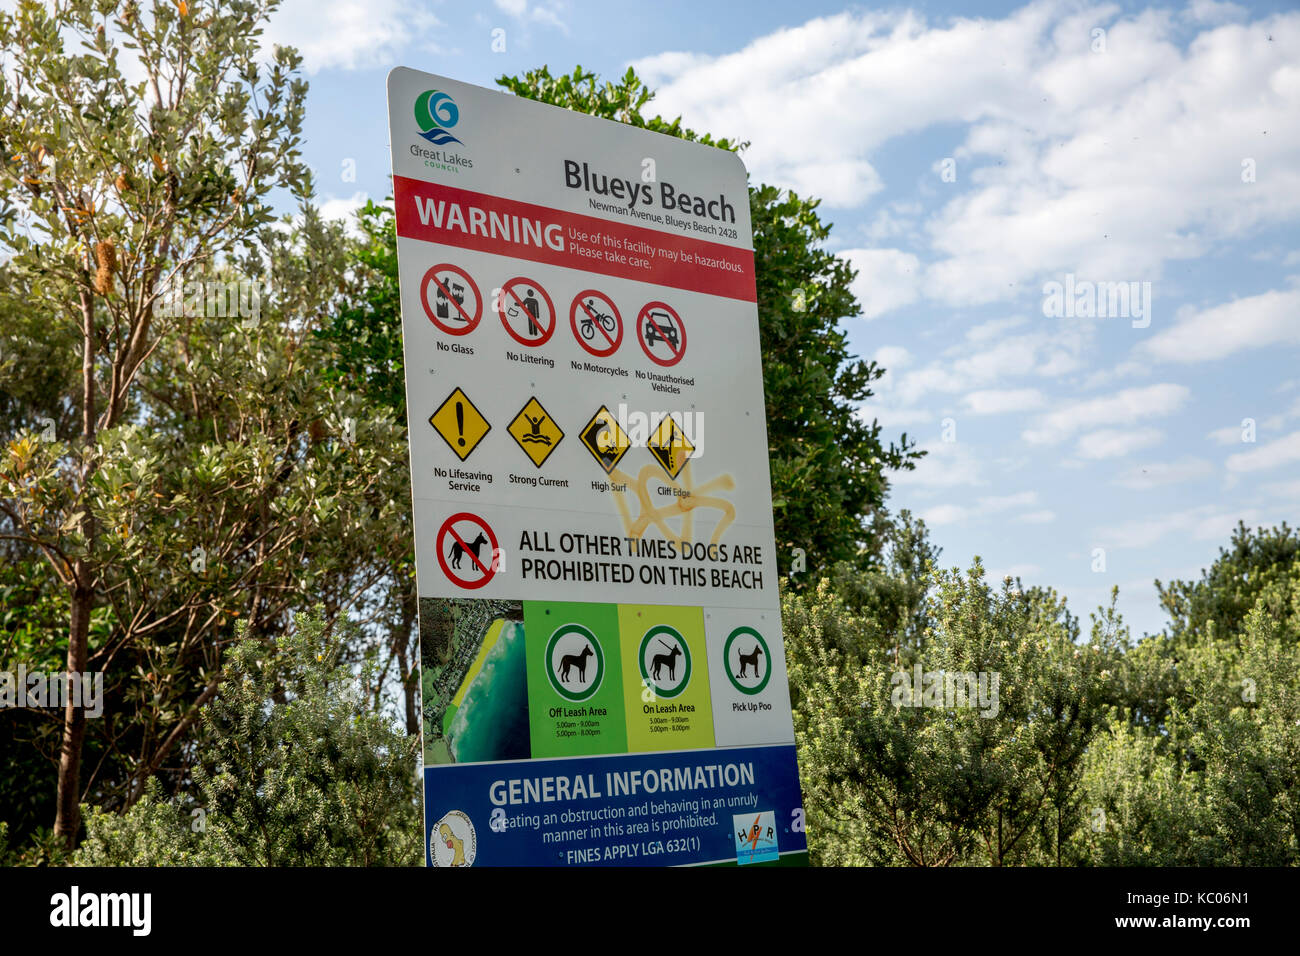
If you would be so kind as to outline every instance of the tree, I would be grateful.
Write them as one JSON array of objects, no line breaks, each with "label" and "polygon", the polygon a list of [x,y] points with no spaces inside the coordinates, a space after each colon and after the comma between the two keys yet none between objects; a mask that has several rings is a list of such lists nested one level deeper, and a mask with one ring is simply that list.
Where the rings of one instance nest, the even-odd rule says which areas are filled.
[{"label": "tree", "polygon": [[[1113,609],[1095,618],[1091,639],[1080,646],[1078,625],[1056,593],[1007,581],[998,592],[985,583],[978,559],[965,574],[924,569],[919,596],[925,611],[896,600],[897,585],[846,566],[839,569],[838,584],[825,577],[807,594],[785,592],[782,609],[811,854],[816,862],[834,864],[930,865],[1043,863],[1070,864],[1082,859],[1083,759],[1105,717],[1105,689],[1115,668],[1125,632]],[[891,531],[907,555],[926,554],[922,531],[905,518]],[[908,621],[920,623],[907,641]]]},{"label": "tree", "polygon": [[[367,404],[390,413],[404,430],[406,426],[405,389],[395,226],[391,210],[369,199],[355,218],[361,237],[349,243],[351,293],[313,333],[317,341],[325,345],[331,358],[323,371],[328,382],[363,396]],[[410,545],[392,553],[383,604],[387,611],[384,630],[389,636],[389,662],[384,665],[384,675],[394,663],[403,689],[407,730],[414,735],[420,733],[420,696],[418,659],[418,606],[415,585],[415,557]],[[404,542],[414,541],[410,510],[402,507],[393,517],[395,534]],[[393,476],[405,486],[393,492],[397,501],[410,501],[409,468],[396,469]]]},{"label": "tree", "polygon": [[1159,589],[1171,616],[1169,632],[1147,637],[1126,655],[1125,676],[1109,732],[1089,758],[1085,784],[1088,804],[1101,824],[1088,835],[1095,861],[1103,864],[1218,865],[1295,865],[1300,863],[1300,617],[1300,563],[1291,531],[1284,525],[1280,529],[1236,530],[1231,544],[1197,582],[1175,582]]},{"label": "tree", "polygon": [[[35,613],[7,602],[3,612],[26,616],[16,654],[75,673],[105,671],[106,717],[89,725],[83,708],[67,706],[51,743],[49,727],[32,731],[0,715],[5,736],[31,735],[57,762],[55,832],[66,847],[76,840],[80,802],[130,807],[156,773],[174,790],[189,775],[194,724],[220,684],[222,652],[236,618],[265,640],[282,631],[293,608],[320,601],[329,616],[359,613],[407,544],[393,531],[392,516],[406,507],[402,431],[389,413],[320,380],[326,351],[310,332],[349,290],[342,228],[322,222],[309,208],[310,182],[298,152],[306,84],[295,77],[300,58],[283,48],[263,63],[259,28],[274,3],[107,4],[78,0],[48,9],[29,1],[0,16],[0,38],[8,63],[0,75],[0,243],[7,255],[0,285],[6,444],[0,457],[0,542],[25,566],[45,562]],[[278,223],[268,203],[277,188],[304,203],[295,224]],[[28,358],[46,362],[46,375],[27,376]],[[45,626],[61,613],[63,636]]]},{"label": "tree", "polygon": [[418,739],[400,731],[368,704],[380,674],[374,659],[365,660],[358,669],[346,663],[349,649],[360,640],[344,626],[332,629],[320,613],[296,617],[296,628],[272,645],[249,637],[246,625],[229,654],[226,675],[215,698],[204,709],[191,790],[170,801],[152,779],[144,797],[122,816],[87,807],[87,837],[76,856],[80,865],[383,866],[420,864],[422,850],[419,790],[415,773]]}]

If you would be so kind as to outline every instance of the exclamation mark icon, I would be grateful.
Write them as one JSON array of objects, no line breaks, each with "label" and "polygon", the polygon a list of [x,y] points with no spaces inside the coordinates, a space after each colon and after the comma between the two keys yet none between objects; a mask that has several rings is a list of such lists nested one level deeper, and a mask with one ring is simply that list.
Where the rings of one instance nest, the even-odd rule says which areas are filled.
[{"label": "exclamation mark icon", "polygon": [[458,443],[460,447],[464,447],[466,443],[464,436],[464,406],[462,402],[457,401],[455,406],[457,423],[458,436]]}]

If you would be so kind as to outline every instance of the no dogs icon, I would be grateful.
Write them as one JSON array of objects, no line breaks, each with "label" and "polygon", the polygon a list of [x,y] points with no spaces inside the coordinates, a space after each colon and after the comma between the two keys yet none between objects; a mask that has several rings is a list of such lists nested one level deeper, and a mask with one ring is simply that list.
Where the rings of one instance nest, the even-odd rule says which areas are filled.
[{"label": "no dogs icon", "polygon": [[498,569],[499,546],[494,532],[484,519],[471,513],[465,512],[452,515],[443,522],[436,537],[436,545],[439,564],[447,577],[460,587],[467,589],[481,588],[490,581]]}]

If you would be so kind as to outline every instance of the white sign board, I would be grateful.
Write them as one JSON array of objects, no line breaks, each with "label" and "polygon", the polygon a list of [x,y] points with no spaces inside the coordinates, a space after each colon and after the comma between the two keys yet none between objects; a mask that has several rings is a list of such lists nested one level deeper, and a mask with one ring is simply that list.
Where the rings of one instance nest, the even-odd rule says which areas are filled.
[{"label": "white sign board", "polygon": [[[429,864],[753,862],[806,857],[779,612],[747,177],[735,154],[406,69],[389,74],[389,99],[423,655]],[[565,825],[564,814],[589,822],[598,807],[609,826]]]}]

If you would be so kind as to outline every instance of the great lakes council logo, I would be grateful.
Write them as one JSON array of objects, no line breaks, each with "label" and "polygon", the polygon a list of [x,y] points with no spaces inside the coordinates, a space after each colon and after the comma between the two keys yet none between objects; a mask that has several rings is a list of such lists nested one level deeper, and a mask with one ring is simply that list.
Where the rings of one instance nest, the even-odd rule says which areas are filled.
[{"label": "great lakes council logo", "polygon": [[450,95],[439,90],[429,90],[422,93],[415,101],[414,110],[415,119],[421,131],[419,135],[424,139],[434,145],[445,145],[449,143],[464,143],[447,131],[459,122],[459,109]]}]

